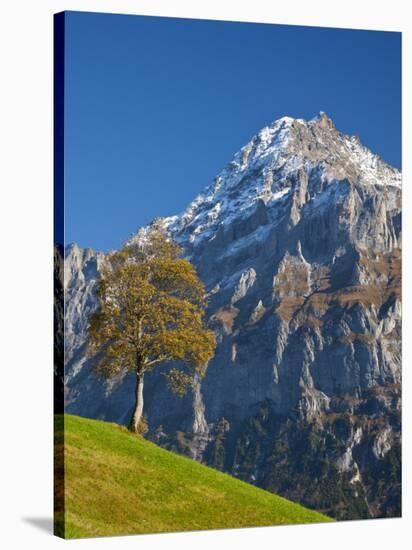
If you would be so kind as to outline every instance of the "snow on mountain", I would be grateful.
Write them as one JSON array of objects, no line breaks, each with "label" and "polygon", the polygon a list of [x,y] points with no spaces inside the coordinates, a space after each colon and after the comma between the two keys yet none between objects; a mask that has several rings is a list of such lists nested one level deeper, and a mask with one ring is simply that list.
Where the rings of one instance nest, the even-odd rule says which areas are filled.
[{"label": "snow on mountain", "polygon": [[277,208],[290,193],[292,188],[291,181],[298,172],[304,172],[309,178],[314,171],[323,184],[316,192],[321,192],[330,183],[346,178],[366,185],[401,186],[401,175],[399,171],[388,165],[366,147],[362,145],[356,136],[348,136],[336,130],[333,123],[322,111],[318,116],[309,121],[287,117],[281,118],[261,130],[240,150],[207,188],[193,200],[182,214],[164,218],[162,224],[168,228],[178,241],[192,243],[196,245],[204,239],[211,239],[219,226],[229,225],[236,219],[247,216],[260,200],[271,210]]}]

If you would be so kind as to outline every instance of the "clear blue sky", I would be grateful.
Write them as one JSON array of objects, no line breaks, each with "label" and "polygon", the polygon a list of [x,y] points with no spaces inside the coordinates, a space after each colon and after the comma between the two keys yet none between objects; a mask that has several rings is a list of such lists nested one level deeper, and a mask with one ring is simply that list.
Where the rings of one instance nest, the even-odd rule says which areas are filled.
[{"label": "clear blue sky", "polygon": [[401,34],[397,33],[330,29],[69,12],[66,16],[66,118],[65,133],[66,155],[66,241],[103,250],[119,247],[129,235],[154,217],[179,213],[213,178],[231,158],[260,128],[285,115],[310,119],[322,110],[332,117],[337,127],[346,133],[360,135],[361,141],[397,168],[401,166]]}]

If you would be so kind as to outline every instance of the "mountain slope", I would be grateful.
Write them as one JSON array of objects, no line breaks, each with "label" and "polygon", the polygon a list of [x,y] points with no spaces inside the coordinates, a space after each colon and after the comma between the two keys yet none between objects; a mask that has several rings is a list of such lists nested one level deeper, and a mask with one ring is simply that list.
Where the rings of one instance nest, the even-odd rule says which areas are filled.
[{"label": "mountain slope", "polygon": [[[150,374],[146,384],[146,410],[152,439],[166,448],[174,449],[252,483],[324,511],[340,519],[400,515],[401,370],[401,174],[362,145],[357,137],[342,135],[324,113],[309,121],[284,117],[258,132],[182,214],[153,222],[167,228],[196,267],[208,290],[208,319],[216,334],[218,346],[205,378],[197,381],[193,393],[182,400],[168,394],[161,371]],[[106,388],[93,375],[83,352],[88,313],[97,305],[92,294],[102,255],[73,246],[66,249],[65,296],[71,307],[66,310],[66,331],[70,334],[65,366],[67,412],[127,424],[133,403],[133,382],[125,376]],[[338,494],[330,499],[331,485],[339,487]],[[301,481],[299,489],[292,480],[299,474]],[[143,238],[147,228],[142,228],[136,238]]]},{"label": "mountain slope", "polygon": [[[244,527],[330,521],[329,518],[232,478],[226,475],[164,450],[151,443],[133,435],[116,425],[66,415],[64,419],[65,431],[65,531],[58,533],[68,538],[139,533],[150,533],[207,529]],[[56,440],[62,452],[62,439],[63,417],[56,417]]]}]

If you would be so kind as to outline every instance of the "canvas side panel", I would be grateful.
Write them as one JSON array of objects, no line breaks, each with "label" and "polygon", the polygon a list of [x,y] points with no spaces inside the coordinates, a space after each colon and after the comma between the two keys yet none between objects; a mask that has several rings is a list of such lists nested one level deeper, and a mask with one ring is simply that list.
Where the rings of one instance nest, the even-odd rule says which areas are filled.
[{"label": "canvas side panel", "polygon": [[54,14],[54,279],[53,283],[54,287],[54,534],[64,538],[64,392],[64,287],[63,283],[64,271],[64,154],[64,85],[65,63],[65,13]]}]

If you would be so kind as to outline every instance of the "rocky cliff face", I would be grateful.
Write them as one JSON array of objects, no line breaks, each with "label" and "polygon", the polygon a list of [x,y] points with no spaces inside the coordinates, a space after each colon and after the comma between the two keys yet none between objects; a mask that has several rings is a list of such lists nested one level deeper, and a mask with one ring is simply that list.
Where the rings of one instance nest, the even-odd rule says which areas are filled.
[{"label": "rocky cliff face", "polygon": [[[193,262],[208,291],[208,318],[217,335],[218,348],[204,380],[198,380],[192,394],[180,399],[167,393],[162,374],[153,372],[147,380],[146,400],[150,434],[157,442],[254,483],[341,518],[400,515],[401,252],[401,175],[360,144],[359,139],[341,134],[323,112],[310,122],[285,117],[265,128],[234,156],[232,161],[181,215],[155,221],[167,228]],[[134,392],[127,376],[106,387],[95,379],[83,353],[88,314],[96,307],[93,290],[104,255],[70,246],[65,256],[66,337],[65,361],[66,411],[128,423]]]}]

